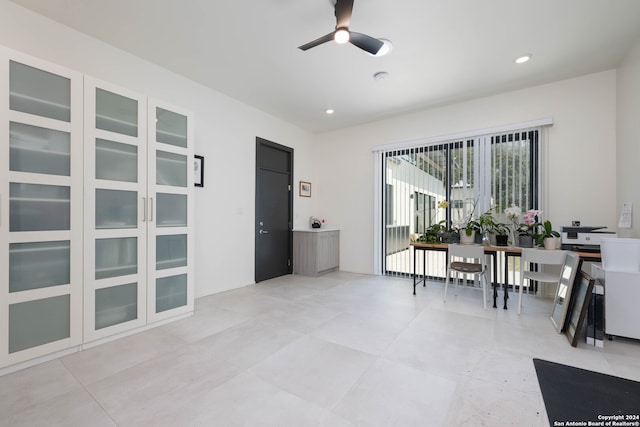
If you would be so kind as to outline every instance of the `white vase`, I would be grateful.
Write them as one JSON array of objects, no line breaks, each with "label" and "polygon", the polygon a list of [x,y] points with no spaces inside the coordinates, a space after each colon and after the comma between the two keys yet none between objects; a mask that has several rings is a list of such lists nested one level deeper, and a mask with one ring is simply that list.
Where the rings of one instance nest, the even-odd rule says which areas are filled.
[{"label": "white vase", "polygon": [[552,250],[557,248],[557,238],[555,237],[548,237],[543,239],[544,248],[548,250]]},{"label": "white vase", "polygon": [[474,244],[475,242],[475,230],[471,231],[471,235],[467,235],[466,231],[463,229],[464,230],[460,230],[459,235],[460,233],[460,243],[463,244]]}]

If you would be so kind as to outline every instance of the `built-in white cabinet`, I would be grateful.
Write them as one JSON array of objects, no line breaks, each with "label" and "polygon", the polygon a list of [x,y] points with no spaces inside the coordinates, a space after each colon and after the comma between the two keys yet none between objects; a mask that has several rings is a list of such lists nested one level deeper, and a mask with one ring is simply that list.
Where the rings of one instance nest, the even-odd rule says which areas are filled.
[{"label": "built-in white cabinet", "polygon": [[82,127],[83,107],[81,74],[8,50],[0,49],[0,211],[0,367],[9,365],[72,347],[82,342],[82,204],[83,192]]},{"label": "built-in white cabinet", "polygon": [[81,345],[193,311],[194,206],[193,193],[193,116],[189,112],[113,85],[0,47],[0,169],[0,368],[68,349],[80,349]]},{"label": "built-in white cabinet", "polygon": [[315,276],[339,269],[339,230],[331,229],[310,229],[308,230],[294,230],[293,236],[294,254],[293,264],[294,269],[294,273],[309,276]]},{"label": "built-in white cabinet", "polygon": [[85,264],[85,341],[98,339],[174,316],[193,311],[193,179],[193,122],[191,113],[94,79],[85,78],[85,172],[87,176],[85,187],[85,254],[88,258]]},{"label": "built-in white cabinet", "polygon": [[194,188],[193,125],[193,113],[153,100],[148,101],[148,138],[149,142],[148,187],[149,206],[148,233],[148,264],[147,317],[149,323],[193,311],[194,307],[193,261],[195,249],[193,228],[195,210],[193,192]]},{"label": "built-in white cabinet", "polygon": [[85,170],[84,299],[84,341],[91,341],[141,326],[146,324],[147,278],[147,226],[149,217],[150,201],[147,192],[147,104],[144,96],[85,76],[84,157]]}]

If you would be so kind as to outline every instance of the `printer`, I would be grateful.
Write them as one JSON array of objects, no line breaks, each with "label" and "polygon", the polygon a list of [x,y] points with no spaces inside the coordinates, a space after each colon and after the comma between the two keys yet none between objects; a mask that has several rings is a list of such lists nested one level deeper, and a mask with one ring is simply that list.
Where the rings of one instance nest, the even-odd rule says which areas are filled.
[{"label": "printer", "polygon": [[573,227],[563,226],[561,234],[561,248],[574,251],[599,253],[601,241],[604,238],[616,238],[617,236],[615,232],[601,230],[607,228],[603,226],[595,227],[583,226]]}]

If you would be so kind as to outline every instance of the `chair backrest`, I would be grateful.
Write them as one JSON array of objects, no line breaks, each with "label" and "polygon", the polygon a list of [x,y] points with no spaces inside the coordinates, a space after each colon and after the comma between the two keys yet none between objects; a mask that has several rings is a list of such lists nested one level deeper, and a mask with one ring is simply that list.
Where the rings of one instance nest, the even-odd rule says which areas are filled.
[{"label": "chair backrest", "polygon": [[563,265],[565,262],[567,251],[563,250],[551,250],[532,248],[523,248],[521,256],[523,261],[539,264],[550,265]]},{"label": "chair backrest", "polygon": [[477,259],[479,263],[484,264],[484,247],[480,245],[471,245],[453,244],[449,244],[448,249],[449,263],[454,258]]}]

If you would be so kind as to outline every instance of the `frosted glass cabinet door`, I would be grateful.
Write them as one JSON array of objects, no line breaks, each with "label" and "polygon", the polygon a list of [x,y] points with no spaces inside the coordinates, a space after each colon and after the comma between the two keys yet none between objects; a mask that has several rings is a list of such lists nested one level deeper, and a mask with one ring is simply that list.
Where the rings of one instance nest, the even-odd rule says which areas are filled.
[{"label": "frosted glass cabinet door", "polygon": [[39,127],[18,123],[10,122],[10,171],[17,171],[66,176],[70,176],[70,133]]},{"label": "frosted glass cabinet door", "polygon": [[9,292],[19,292],[32,289],[37,289],[66,284],[70,284],[70,241],[52,241],[47,242],[12,243],[9,246]]},{"label": "frosted glass cabinet door", "polygon": [[156,279],[156,313],[158,313],[183,306],[187,305],[187,275],[185,274]]},{"label": "frosted glass cabinet door", "polygon": [[16,111],[68,122],[71,116],[71,79],[14,61],[10,61],[10,109]]},{"label": "frosted glass cabinet door", "polygon": [[156,270],[161,270],[187,266],[187,237],[186,233],[181,235],[164,235],[156,237]]},{"label": "frosted glass cabinet door", "polygon": [[85,151],[85,221],[84,244],[85,261],[84,274],[84,341],[89,342],[142,327],[146,323],[147,259],[147,225],[150,214],[150,199],[147,195],[147,163],[146,100],[144,96],[85,75]]},{"label": "frosted glass cabinet door", "polygon": [[96,154],[95,163],[96,169],[95,174],[97,179],[128,182],[138,182],[138,151],[137,146],[96,138]]},{"label": "frosted glass cabinet door", "polygon": [[70,230],[70,187],[20,183],[10,183],[10,232],[22,231]]},{"label": "frosted glass cabinet door", "polygon": [[71,348],[82,342],[83,231],[83,79],[82,74],[0,46],[0,165],[0,318],[0,369]]},{"label": "frosted glass cabinet door", "polygon": [[131,136],[135,137],[138,136],[138,101],[100,88],[96,88],[96,113],[95,128]]},{"label": "frosted glass cabinet door", "polygon": [[187,226],[187,196],[178,194],[169,194],[159,193],[156,195],[157,199],[157,227],[168,227]]},{"label": "frosted glass cabinet door", "polygon": [[101,189],[96,189],[96,220],[95,224],[97,229],[120,228],[137,228],[137,193],[132,191],[128,191]]},{"label": "frosted glass cabinet door", "polygon": [[138,258],[137,237],[128,237],[126,238],[109,238],[96,240],[95,257],[95,279],[102,279],[123,276],[137,273]]},{"label": "frosted glass cabinet door", "polygon": [[137,306],[138,306],[137,297],[137,283],[131,283],[122,285],[99,289],[95,290],[95,326],[96,330],[134,320],[138,317]]},{"label": "frosted glass cabinet door", "polygon": [[70,336],[70,296],[65,294],[60,296],[13,304],[9,305],[9,353],[12,353],[60,340]]},{"label": "frosted glass cabinet door", "polygon": [[194,139],[193,114],[181,108],[149,99],[148,117],[149,153],[148,194],[153,200],[153,220],[148,223],[149,233],[147,243],[149,258],[147,303],[147,318],[149,323],[187,314],[194,310],[193,281],[194,232],[193,228],[194,202]]},{"label": "frosted glass cabinet door", "polygon": [[180,187],[187,187],[187,172],[191,170],[191,169],[187,167],[187,156],[165,152],[158,150],[156,157],[156,183],[159,185],[166,185]]},{"label": "frosted glass cabinet door", "polygon": [[168,144],[180,147],[187,148],[188,144],[188,117],[156,106],[156,141],[162,143]]}]

